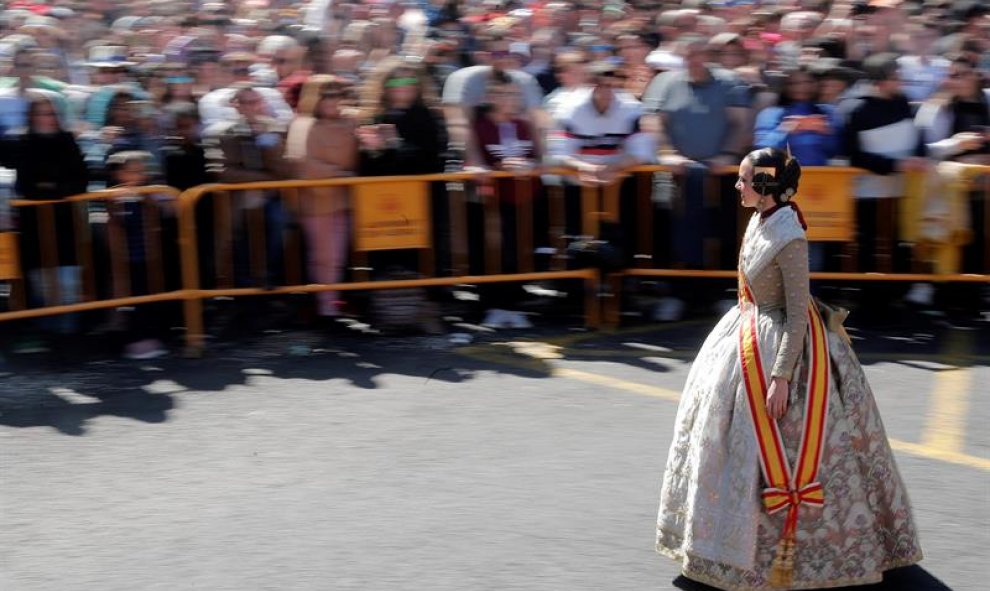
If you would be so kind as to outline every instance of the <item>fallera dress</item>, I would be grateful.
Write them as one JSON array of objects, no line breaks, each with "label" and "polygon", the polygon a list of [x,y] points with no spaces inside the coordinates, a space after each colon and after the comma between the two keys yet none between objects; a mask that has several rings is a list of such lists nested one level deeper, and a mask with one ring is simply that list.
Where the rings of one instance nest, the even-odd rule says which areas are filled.
[{"label": "fallera dress", "polygon": [[[740,303],[728,312],[707,337],[690,371],[680,403],[660,495],[656,543],[657,552],[679,561],[685,577],[722,589],[732,591],[842,587],[880,582],[884,571],[918,562],[923,558],[908,496],[894,459],[871,388],[841,326],[842,314],[812,300],[809,289],[807,240],[796,210],[785,206],[765,217],[755,213],[748,225],[740,255]],[[781,420],[767,419],[763,400],[772,375],[790,379],[788,408]]]}]

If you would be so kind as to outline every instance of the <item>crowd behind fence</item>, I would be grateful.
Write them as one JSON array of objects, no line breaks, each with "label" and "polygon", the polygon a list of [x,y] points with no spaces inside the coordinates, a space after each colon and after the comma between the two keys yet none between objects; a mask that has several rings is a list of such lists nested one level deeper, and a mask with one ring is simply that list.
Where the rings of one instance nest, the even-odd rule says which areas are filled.
[{"label": "crowd behind fence", "polygon": [[[207,305],[215,299],[309,294],[338,304],[345,293],[476,285],[482,292],[482,307],[512,309],[525,283],[560,286],[574,295],[575,308],[588,326],[617,325],[628,297],[658,281],[668,282],[666,295],[691,300],[725,297],[725,288],[706,291],[697,281],[733,281],[735,252],[747,219],[730,206],[721,185],[736,180],[731,170],[710,176],[708,205],[702,224],[689,228],[704,257],[697,265],[678,258],[683,239],[675,230],[686,223],[681,210],[685,181],[672,167],[652,166],[631,169],[610,185],[581,185],[571,170],[552,169],[515,173],[468,173],[200,185],[182,192],[163,186],[116,188],[55,201],[13,201],[21,217],[32,222],[4,246],[0,277],[11,289],[0,322],[40,318],[56,323],[54,330],[69,330],[79,313],[105,310],[100,321],[118,324],[128,343],[166,336],[170,324],[184,326],[187,352],[198,353],[205,347]],[[884,251],[876,250],[872,262],[857,255],[856,206],[849,189],[863,170],[807,167],[803,178],[808,190],[797,198],[806,205],[812,246],[825,249],[813,264],[813,277],[828,285],[865,282],[936,283],[957,286],[990,284],[987,197],[990,193],[990,168],[967,168],[963,193],[975,235],[947,257],[960,267],[939,269],[941,255],[922,239],[905,245],[899,237],[914,232],[893,219],[885,226],[894,229],[896,268],[882,270]],[[320,275],[319,262],[305,231],[305,217],[325,195],[307,194],[307,190],[346,187],[345,241],[332,275]],[[980,310],[979,292],[961,296],[960,305]],[[502,190],[514,193],[513,207],[505,207]],[[870,287],[887,305],[890,292]],[[265,215],[275,201],[283,215]],[[260,191],[268,199],[249,207]],[[925,185],[924,174],[911,181]]]},{"label": "crowd behind fence", "polygon": [[[177,243],[194,240],[203,289],[268,288],[312,282],[330,284],[409,273],[435,278],[573,270],[577,260],[611,275],[630,269],[620,286],[641,287],[643,273],[731,270],[740,228],[732,171],[751,147],[789,148],[804,167],[831,167],[803,185],[805,206],[833,199],[813,227],[832,238],[812,246],[812,269],[819,273],[869,272],[960,277],[986,273],[986,199],[973,197],[974,169],[990,164],[990,10],[979,1],[799,0],[590,2],[586,1],[346,2],[323,0],[120,2],[69,0],[8,2],[0,14],[0,225],[4,258],[18,242],[23,269],[4,305],[39,315],[37,304],[67,306],[189,292]],[[384,207],[426,220],[430,242],[397,254],[370,246],[348,257],[362,187],[348,193],[343,182],[292,185],[296,181],[441,174],[464,175],[399,188]],[[160,184],[182,191],[213,183],[279,183],[203,197],[195,207],[196,233],[181,238],[182,201],[128,189]],[[39,204],[109,188],[130,197],[8,208],[8,197]],[[341,298],[328,289],[316,297],[316,316],[339,315]],[[491,288],[485,297],[497,311],[512,304],[512,292]],[[655,287],[668,302],[686,299],[681,285]],[[397,240],[408,229],[383,221],[380,234]],[[959,309],[973,297],[955,294],[944,301]],[[75,317],[54,323],[70,329]]]}]

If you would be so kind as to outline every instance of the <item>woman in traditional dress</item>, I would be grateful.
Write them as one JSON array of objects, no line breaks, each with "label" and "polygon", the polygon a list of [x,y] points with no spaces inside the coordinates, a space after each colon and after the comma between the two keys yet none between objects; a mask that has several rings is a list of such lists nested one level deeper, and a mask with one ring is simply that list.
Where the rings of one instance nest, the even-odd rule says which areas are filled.
[{"label": "woman in traditional dress", "polygon": [[922,555],[907,494],[892,454],[872,392],[841,324],[844,314],[813,301],[809,295],[808,248],[803,219],[793,200],[801,173],[800,164],[787,152],[767,147],[749,154],[741,164],[737,185],[743,206],[756,209],[745,234],[739,261],[739,304],[724,316],[706,340],[690,372],[682,396],[660,496],[656,550],[680,562],[684,576],[725,590],[808,589],[868,584],[881,581],[884,571],[918,562]]}]

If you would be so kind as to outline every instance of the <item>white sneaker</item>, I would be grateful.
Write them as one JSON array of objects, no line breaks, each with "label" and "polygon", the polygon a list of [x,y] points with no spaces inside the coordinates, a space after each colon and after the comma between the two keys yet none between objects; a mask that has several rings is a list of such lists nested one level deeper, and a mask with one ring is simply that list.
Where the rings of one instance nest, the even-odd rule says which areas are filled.
[{"label": "white sneaker", "polygon": [[482,323],[482,326],[495,329],[500,328],[506,328],[508,325],[508,312],[500,309],[489,309]]},{"label": "white sneaker", "polygon": [[132,360],[149,360],[158,358],[168,354],[161,342],[156,339],[146,339],[128,344],[125,348],[125,358]]},{"label": "white sneaker", "polygon": [[933,303],[935,290],[932,284],[926,283],[915,283],[904,297],[905,301],[922,306],[929,306]]},{"label": "white sneaker", "polygon": [[683,317],[685,304],[682,300],[672,297],[663,297],[653,310],[653,320],[660,322],[674,322],[679,320]]}]

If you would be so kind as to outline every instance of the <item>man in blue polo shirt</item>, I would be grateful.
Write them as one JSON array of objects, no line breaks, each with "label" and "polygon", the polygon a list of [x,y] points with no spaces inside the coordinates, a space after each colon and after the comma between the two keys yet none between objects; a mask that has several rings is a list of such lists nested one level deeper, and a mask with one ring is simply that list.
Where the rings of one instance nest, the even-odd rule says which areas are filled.
[{"label": "man in blue polo shirt", "polygon": [[[707,43],[703,37],[684,36],[678,43],[677,52],[683,60],[683,68],[658,74],[642,96],[645,109],[656,117],[646,125],[655,129],[659,135],[660,163],[679,167],[684,174],[682,196],[674,202],[670,232],[674,263],[689,268],[715,267],[720,261],[706,260],[704,245],[706,237],[726,235],[730,221],[734,226],[735,216],[717,211],[713,214],[705,210],[705,181],[710,169],[738,165],[746,146],[750,144],[751,131],[748,127],[750,100],[747,86],[734,74],[706,63]],[[680,304],[658,314],[661,319],[672,320],[680,316]],[[734,239],[731,245],[723,241],[724,258],[732,255],[728,246],[735,246]]]},{"label": "man in blue polo shirt", "polygon": [[705,64],[706,44],[704,38],[692,36],[681,40],[678,49],[684,61],[684,69],[665,72],[657,76],[644,93],[643,100],[647,111],[659,115],[661,156],[664,163],[681,164],[691,161],[715,165],[737,165],[747,144],[746,116],[750,105],[748,89],[733,73]]}]

